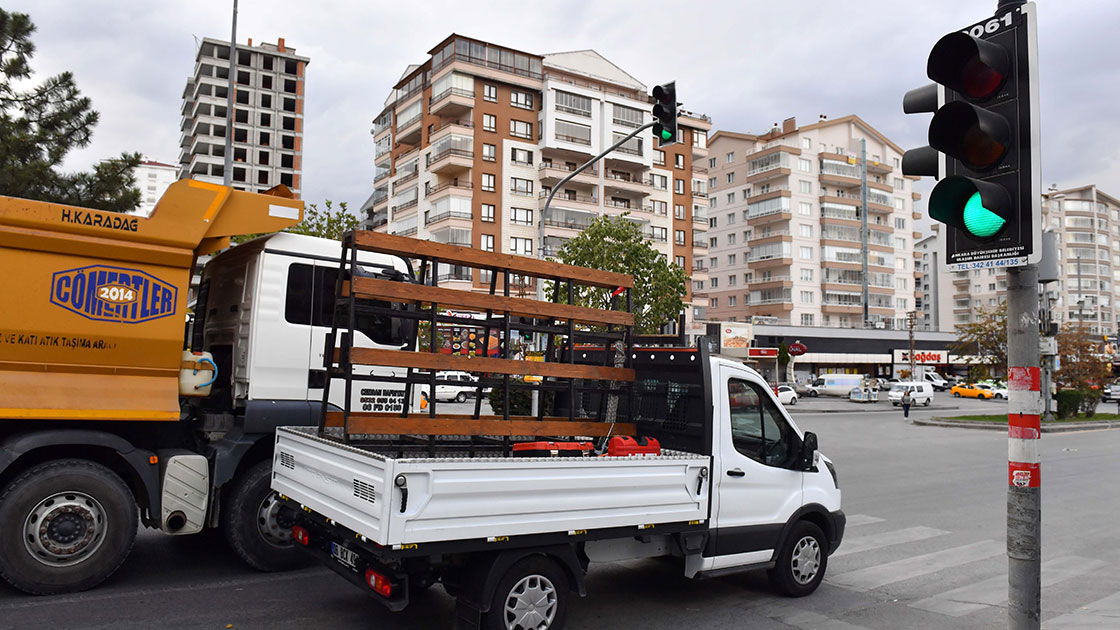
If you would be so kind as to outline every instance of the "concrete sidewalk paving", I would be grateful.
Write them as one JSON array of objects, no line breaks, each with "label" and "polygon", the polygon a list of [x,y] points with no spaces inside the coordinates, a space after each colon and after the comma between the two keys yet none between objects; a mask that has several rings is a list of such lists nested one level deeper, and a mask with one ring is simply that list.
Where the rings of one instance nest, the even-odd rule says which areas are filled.
[{"label": "concrete sidewalk paving", "polygon": [[[929,419],[911,418],[910,423],[917,425],[928,426],[949,427],[1005,431],[1007,430],[1008,423],[979,421],[956,420],[945,418],[934,417]],[[1041,433],[1057,433],[1089,430],[1120,429],[1120,421],[1110,420],[1108,421],[1062,422],[1045,423],[1041,425]]]}]

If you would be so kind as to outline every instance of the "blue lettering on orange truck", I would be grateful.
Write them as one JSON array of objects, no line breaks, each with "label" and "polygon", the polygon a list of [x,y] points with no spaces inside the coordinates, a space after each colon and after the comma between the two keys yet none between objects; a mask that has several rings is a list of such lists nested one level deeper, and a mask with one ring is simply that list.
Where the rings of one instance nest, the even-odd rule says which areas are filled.
[{"label": "blue lettering on orange truck", "polygon": [[122,323],[140,323],[169,316],[175,313],[177,301],[177,287],[140,270],[102,265],[94,265],[68,270],[55,272],[52,277],[50,300],[54,304],[92,320]]}]

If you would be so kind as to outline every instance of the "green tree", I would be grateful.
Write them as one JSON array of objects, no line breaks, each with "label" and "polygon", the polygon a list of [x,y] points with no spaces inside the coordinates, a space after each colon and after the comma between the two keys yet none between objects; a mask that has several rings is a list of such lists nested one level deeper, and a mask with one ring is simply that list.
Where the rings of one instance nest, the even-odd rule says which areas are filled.
[{"label": "green tree", "polygon": [[980,364],[973,366],[972,371],[977,379],[997,377],[1007,369],[1007,307],[1005,301],[998,306],[991,308],[979,307],[976,312],[976,322],[956,325],[957,341],[950,349],[952,353],[960,356],[971,355],[978,358]]},{"label": "green tree", "polygon": [[91,109],[90,99],[82,96],[69,72],[50,77],[25,92],[18,88],[34,74],[29,63],[35,49],[30,38],[36,28],[27,14],[7,12],[0,8],[0,194],[4,195],[113,211],[131,210],[139,204],[141,194],[135,185],[134,170],[141,160],[139,153],[122,153],[120,157],[103,161],[88,172],[63,173],[59,169],[68,152],[88,145],[100,115]]},{"label": "green tree", "polygon": [[1111,365],[1101,352],[1101,343],[1091,337],[1087,329],[1082,325],[1067,323],[1059,331],[1057,338],[1060,361],[1060,369],[1055,372],[1055,380],[1062,388],[1076,391],[1080,394],[1079,409],[1088,417],[1093,416],[1102,396],[1100,388],[1111,378]]},{"label": "green tree", "polygon": [[[688,278],[683,269],[668,261],[645,241],[640,226],[624,216],[604,216],[598,218],[577,236],[565,242],[557,256],[558,262],[631,275],[634,281],[631,297],[636,331],[643,333],[656,333],[665,324],[676,321],[683,309]],[[581,305],[597,308],[609,308],[611,290],[583,287],[578,291],[577,300]]]}]

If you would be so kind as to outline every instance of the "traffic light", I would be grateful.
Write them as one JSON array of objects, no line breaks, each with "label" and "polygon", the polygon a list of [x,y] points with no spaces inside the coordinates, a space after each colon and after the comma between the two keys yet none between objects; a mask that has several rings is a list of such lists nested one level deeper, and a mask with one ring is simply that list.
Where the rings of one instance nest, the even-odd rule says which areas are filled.
[{"label": "traffic light", "polygon": [[653,111],[655,122],[653,129],[658,142],[658,147],[662,147],[676,143],[678,135],[678,126],[677,121],[678,113],[675,80],[668,83],[654,87],[652,95],[655,100]]},{"label": "traffic light", "polygon": [[904,113],[934,112],[928,131],[928,146],[905,152],[901,169],[905,175],[934,176],[940,180],[929,195],[928,206],[930,218],[947,225],[945,261],[951,270],[1015,266],[1038,262],[1041,255],[1041,208],[1036,15],[1033,1],[941,38],[929,53],[926,73],[935,83],[908,92],[903,99]]}]

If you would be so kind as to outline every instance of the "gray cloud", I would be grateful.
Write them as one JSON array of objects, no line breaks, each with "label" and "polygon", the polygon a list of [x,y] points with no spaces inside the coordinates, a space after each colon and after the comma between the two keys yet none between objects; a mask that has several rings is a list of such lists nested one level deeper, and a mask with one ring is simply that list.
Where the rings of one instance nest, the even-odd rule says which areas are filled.
[{"label": "gray cloud", "polygon": [[[593,48],[648,85],[676,78],[685,108],[712,115],[716,129],[759,132],[791,115],[805,125],[824,113],[832,118],[856,113],[905,148],[923,144],[927,118],[901,114],[901,94],[928,81],[923,74],[926,54],[940,35],[973,22],[995,8],[996,0],[944,0],[934,3],[875,0],[830,3],[822,0],[633,3],[559,0],[548,2],[377,2],[241,0],[237,39],[274,42],[279,37],[312,60],[308,69],[303,197],[361,203],[371,189],[373,146],[368,131],[387,94],[407,64],[424,60],[429,49],[453,31],[536,53]],[[103,117],[90,147],[74,153],[66,166],[77,169],[124,150],[136,150],[161,161],[177,161],[182,88],[193,67],[196,37],[228,38],[230,2],[9,0],[5,10],[28,12],[38,27],[34,65],[40,77],[70,69]],[[1044,182],[1066,187],[1090,182],[1120,196],[1120,128],[1113,119],[1120,98],[1120,44],[1114,30],[1120,22],[1120,3],[1107,0],[1040,0],[1040,30]]]}]

